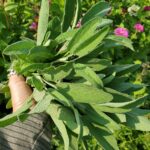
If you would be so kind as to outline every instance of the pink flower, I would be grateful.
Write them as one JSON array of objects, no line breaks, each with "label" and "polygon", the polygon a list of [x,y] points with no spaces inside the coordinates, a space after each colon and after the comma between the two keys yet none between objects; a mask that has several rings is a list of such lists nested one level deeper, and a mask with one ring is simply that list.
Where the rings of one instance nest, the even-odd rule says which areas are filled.
[{"label": "pink flower", "polygon": [[76,26],[76,28],[80,28],[81,26],[81,20],[79,20]]},{"label": "pink flower", "polygon": [[114,34],[118,36],[128,37],[129,35],[128,30],[124,28],[120,27],[119,27],[114,30]]},{"label": "pink flower", "polygon": [[145,6],[144,9],[144,11],[150,11],[150,6]]},{"label": "pink flower", "polygon": [[139,23],[138,23],[134,25],[134,29],[139,32],[143,32],[144,30],[144,26]]},{"label": "pink flower", "polygon": [[37,28],[38,26],[36,22],[32,22],[32,23],[29,28],[32,30],[37,30]]}]

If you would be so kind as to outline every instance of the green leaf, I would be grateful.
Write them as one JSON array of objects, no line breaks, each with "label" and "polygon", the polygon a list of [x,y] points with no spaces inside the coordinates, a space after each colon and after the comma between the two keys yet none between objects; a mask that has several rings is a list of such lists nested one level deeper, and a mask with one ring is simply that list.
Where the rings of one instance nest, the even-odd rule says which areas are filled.
[{"label": "green leaf", "polygon": [[38,27],[37,36],[37,45],[42,45],[42,43],[44,39],[47,29],[48,25],[49,13],[49,1],[47,0],[42,0],[40,12],[39,17]]},{"label": "green leaf", "polygon": [[[89,134],[88,130],[86,132],[84,129],[88,129],[87,128],[85,128],[83,129],[83,124],[83,123],[81,119],[80,114],[76,108],[73,108],[73,109],[75,116],[77,124],[79,130],[78,133],[79,133],[78,136],[78,141],[80,141],[85,133],[87,136]],[[84,133],[84,131],[85,131],[85,132]]]},{"label": "green leaf", "polygon": [[10,13],[15,13],[13,12],[17,11],[17,7],[19,6],[17,3],[13,2],[7,2],[5,5],[5,11],[6,11]]},{"label": "green leaf", "polygon": [[45,72],[44,70],[42,74],[45,80],[50,81],[52,81],[57,82],[61,80],[70,74],[72,70],[72,63],[67,63],[67,64],[59,66],[56,68],[52,67],[48,68],[47,72],[45,69]]},{"label": "green leaf", "polygon": [[109,28],[104,28],[98,32],[90,38],[85,41],[80,45],[75,49],[77,50],[70,50],[70,54],[80,56],[78,57],[82,57],[92,52],[102,41],[107,34],[109,30]]},{"label": "green leaf", "polygon": [[51,117],[59,131],[60,132],[63,139],[65,148],[63,149],[68,150],[69,150],[69,138],[66,127],[65,126],[62,120],[59,119],[58,112],[57,112],[59,109],[59,105],[55,104],[52,104],[51,102],[51,104],[46,111]]},{"label": "green leaf", "polygon": [[97,27],[101,24],[102,20],[102,19],[98,17],[96,18],[95,18],[86,24],[81,27],[77,32],[69,43],[68,48],[68,52],[70,52],[70,50],[74,51],[78,46],[92,36],[93,36],[96,31]]},{"label": "green leaf", "polygon": [[[69,107],[60,106],[58,110],[58,113],[59,119],[63,121],[68,127],[71,131],[77,134],[80,134],[80,126],[82,125],[77,123],[75,115],[71,109],[69,109]],[[83,136],[85,136],[89,134],[89,131],[88,130],[84,125],[83,130]]]},{"label": "green leaf", "polygon": [[[57,100],[64,105],[67,106],[71,107],[74,112],[75,117],[76,121],[76,129],[72,129],[74,131],[72,132],[74,132],[79,135],[78,138],[79,140],[82,136],[83,135],[87,135],[88,133],[88,132],[87,128],[82,126],[82,123],[78,112],[74,107],[72,104],[72,103],[68,97],[64,97],[67,96],[62,92],[54,90],[50,89],[52,90],[49,90],[50,94],[52,94],[54,96],[55,100]],[[71,128],[72,128],[72,124],[71,126],[70,123],[66,122],[70,129]]]},{"label": "green leaf", "polygon": [[118,145],[117,147],[117,142],[115,138],[109,131],[107,128],[102,127],[98,126],[100,127],[96,127],[89,123],[88,126],[91,133],[96,139],[102,147],[106,150],[119,150]]},{"label": "green leaf", "polygon": [[86,23],[87,22],[97,16],[103,17],[104,16],[109,12],[111,8],[107,2],[99,2],[93,6],[84,16],[82,20],[82,24]]},{"label": "green leaf", "polygon": [[106,39],[112,40],[112,41],[116,42],[116,43],[124,46],[129,48],[134,51],[134,49],[132,45],[132,41],[130,39],[120,36],[113,35],[109,35],[109,37],[108,35]]},{"label": "green leaf", "polygon": [[93,104],[97,104],[111,101],[113,99],[112,95],[105,92],[101,89],[95,88],[97,87],[90,86],[80,83],[58,83],[57,86],[59,91],[63,93],[67,98],[75,101],[76,102],[88,103]]},{"label": "green leaf", "polygon": [[105,88],[106,92],[110,93],[111,95],[112,93],[113,98],[112,102],[127,102],[132,100],[132,98],[128,95],[115,90],[110,88]]},{"label": "green leaf", "polygon": [[53,55],[51,51],[47,48],[43,46],[37,46],[31,49],[30,50],[27,56],[26,61],[37,62],[43,62],[49,59],[49,61],[52,57],[53,59]]},{"label": "green leaf", "polygon": [[7,103],[6,105],[6,109],[8,109],[12,108],[12,100],[10,99]]},{"label": "green leaf", "polygon": [[110,83],[110,82],[114,80],[112,79],[115,79],[116,73],[113,73],[113,74],[103,79],[104,86],[105,85],[106,85]]},{"label": "green leaf", "polygon": [[43,98],[38,101],[38,102],[34,107],[29,113],[29,114],[36,113],[41,113],[45,111],[46,111],[49,106],[51,101],[54,99],[50,94],[46,93],[46,94]]},{"label": "green leaf", "polygon": [[126,92],[130,91],[131,92],[137,90],[141,90],[139,89],[143,88],[143,85],[138,84],[128,83],[123,82],[123,83],[118,84],[120,83],[117,84],[116,82],[116,84],[112,83],[109,84],[109,87],[111,87],[116,90],[122,92],[126,91]]},{"label": "green leaf", "polygon": [[126,121],[125,125],[128,126],[133,129],[137,130],[146,131],[150,131],[150,120],[149,122],[148,118],[141,116],[137,116],[136,112],[134,115],[134,112],[128,112],[126,115],[127,120]]},{"label": "green leaf", "polygon": [[101,80],[94,71],[85,65],[81,64],[74,64],[74,68],[77,76],[80,76],[84,78],[88,81],[94,86],[98,88],[102,88],[103,86],[103,82]]},{"label": "green leaf", "polygon": [[36,72],[42,70],[43,68],[47,68],[51,65],[47,63],[30,63],[24,62],[21,66],[19,73],[23,74],[27,72]]},{"label": "green leaf", "polygon": [[18,6],[19,6],[17,3],[13,2],[8,2],[6,3],[5,4],[5,11],[10,12],[8,13],[12,13],[16,11]]},{"label": "green leaf", "polygon": [[76,0],[70,0],[72,1],[68,0],[65,0],[65,8],[63,17],[62,26],[62,32],[68,31],[67,30],[71,25],[74,15],[76,3]]},{"label": "green leaf", "polygon": [[41,91],[39,91],[35,88],[34,87],[33,93],[33,97],[36,102],[38,102],[43,99],[46,93],[45,90]]},{"label": "green leaf", "polygon": [[73,23],[72,28],[76,27],[76,25],[79,20],[81,16],[82,7],[81,4],[81,0],[76,0],[77,5],[76,3],[76,9]]},{"label": "green leaf", "polygon": [[20,108],[15,112],[6,116],[5,117],[0,119],[0,127],[4,127],[11,124],[15,122],[20,118],[18,117],[22,115],[23,118],[23,116],[26,117],[28,116],[28,114],[24,114],[24,112],[28,110],[33,104],[32,96],[30,96],[24,103],[22,107]]},{"label": "green leaf", "polygon": [[133,109],[132,109],[131,113],[133,113],[138,116],[145,116],[146,117],[150,115],[150,110],[148,109],[143,109],[135,108]]},{"label": "green leaf", "polygon": [[[50,38],[50,39],[54,39],[60,34],[61,30],[61,22],[58,16],[54,16],[49,22],[48,25],[48,29],[47,29],[50,33],[50,37],[49,35],[47,39]],[[46,42],[46,37],[45,40]]]},{"label": "green leaf", "polygon": [[106,68],[105,73],[107,74],[111,74],[115,72],[117,75],[124,75],[128,73],[131,73],[137,70],[140,66],[139,64],[129,64],[125,65],[116,65],[108,66],[110,67]]},{"label": "green leaf", "polygon": [[132,108],[137,106],[143,103],[144,103],[145,99],[146,101],[147,96],[143,96],[145,97],[142,97],[136,100],[133,100],[128,102],[124,102],[116,103],[118,102],[115,103],[111,102],[103,104],[99,104],[99,106],[105,106],[119,108],[117,107],[126,108]]},{"label": "green leaf", "polygon": [[131,112],[132,110],[133,109],[137,107],[138,106],[139,106],[144,103],[144,102],[147,98],[147,96],[143,96],[145,97],[142,97],[136,100],[132,100],[127,102],[118,102],[120,103],[114,102],[116,103],[111,102],[103,104],[98,104],[96,105],[92,104],[92,105],[94,108],[95,109],[98,111],[102,111],[112,113],[120,113]]},{"label": "green leaf", "polygon": [[109,115],[115,122],[119,124],[122,123],[126,122],[126,114],[112,113],[110,114],[109,112]]},{"label": "green leaf", "polygon": [[72,29],[74,30],[70,30],[61,34],[55,39],[58,44],[60,44],[66,41],[70,41],[74,35],[75,35],[78,30],[79,29]]},{"label": "green leaf", "polygon": [[78,63],[81,63],[86,65],[92,69],[94,71],[100,71],[105,69],[112,64],[111,63],[110,61],[105,59],[92,58],[85,56],[87,57],[80,58],[82,59],[77,60]]},{"label": "green leaf", "polygon": [[114,107],[102,106],[92,105],[92,106],[96,111],[100,111],[110,113],[121,113],[119,114],[129,112],[132,110],[130,108],[126,108],[118,107],[119,108]]},{"label": "green leaf", "polygon": [[30,49],[33,49],[31,48],[35,47],[35,42],[31,40],[22,40],[24,41],[20,41],[12,44],[6,47],[3,52],[5,55],[21,55],[28,54]]},{"label": "green leaf", "polygon": [[89,109],[87,106],[86,110],[86,114],[88,114],[84,116],[90,119],[89,120],[93,121],[93,122],[98,124],[101,125],[102,125],[108,128],[113,132],[115,130],[121,129],[120,128],[119,124],[118,124],[110,117],[104,113],[100,111],[95,110],[97,111],[95,111],[93,108],[89,107]]},{"label": "green leaf", "polygon": [[[92,36],[91,37],[87,35],[89,34],[87,33],[85,33],[86,37],[90,37],[88,39],[84,39],[82,42],[82,39],[83,35],[77,39],[80,41],[75,41],[79,43],[75,43],[71,41],[75,40],[74,38],[77,38],[76,35],[78,34],[74,35],[76,36],[69,42],[72,43],[68,45],[68,51],[67,56],[70,55],[68,56],[75,55],[76,57],[76,54],[79,58],[84,56],[92,52],[102,41],[107,34],[109,30],[109,28],[107,27],[105,27],[103,28]],[[75,44],[71,47],[70,45],[73,43]],[[79,30],[81,32],[80,35],[83,32]]]},{"label": "green leaf", "polygon": [[69,150],[78,150],[78,145],[79,143],[77,139],[76,135],[75,135],[70,132],[69,131],[70,144]]},{"label": "green leaf", "polygon": [[40,76],[34,75],[32,78],[32,82],[34,86],[37,90],[42,91],[44,87],[44,84]]},{"label": "green leaf", "polygon": [[69,106],[70,108],[72,104],[70,104],[70,99],[67,99],[64,94],[64,93],[61,92],[54,89],[49,89],[50,94],[58,101],[64,105],[65,106]]}]

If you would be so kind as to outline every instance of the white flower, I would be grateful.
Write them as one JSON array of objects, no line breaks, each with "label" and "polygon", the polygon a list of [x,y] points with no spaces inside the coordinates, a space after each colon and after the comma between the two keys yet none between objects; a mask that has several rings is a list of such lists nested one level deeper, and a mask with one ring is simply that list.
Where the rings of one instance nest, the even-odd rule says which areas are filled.
[{"label": "white flower", "polygon": [[134,4],[133,6],[132,4],[132,6],[128,8],[128,11],[131,16],[136,16],[138,11],[140,8],[139,6]]}]

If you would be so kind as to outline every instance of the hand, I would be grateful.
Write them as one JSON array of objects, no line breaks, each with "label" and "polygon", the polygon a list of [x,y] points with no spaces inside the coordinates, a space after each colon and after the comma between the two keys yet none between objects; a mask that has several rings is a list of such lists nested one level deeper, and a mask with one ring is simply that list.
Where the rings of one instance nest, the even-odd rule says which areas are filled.
[{"label": "hand", "polygon": [[13,112],[14,112],[20,108],[24,103],[29,96],[31,96],[32,92],[32,91],[29,85],[27,85],[26,81],[25,83],[25,78],[21,75],[13,75],[9,77],[9,84],[8,84],[10,89],[12,102]]}]

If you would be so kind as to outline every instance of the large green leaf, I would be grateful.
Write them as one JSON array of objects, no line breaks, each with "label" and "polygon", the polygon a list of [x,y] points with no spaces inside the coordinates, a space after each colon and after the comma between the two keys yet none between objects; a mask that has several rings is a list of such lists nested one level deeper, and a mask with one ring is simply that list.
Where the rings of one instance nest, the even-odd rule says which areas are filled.
[{"label": "large green leaf", "polygon": [[95,110],[99,112],[100,111],[108,113],[118,113],[122,114],[123,113],[130,112],[131,110],[132,109],[128,108],[116,107],[118,108],[114,107],[102,106],[92,105]]},{"label": "large green leaf", "polygon": [[[106,39],[112,40],[113,41],[117,43],[118,44],[122,45],[131,49],[131,50],[135,50],[134,49],[132,45],[132,41],[130,39],[120,36],[113,35],[109,35],[109,37],[108,35]],[[107,46],[107,45],[106,44],[106,46]]]},{"label": "large green leaf", "polygon": [[65,126],[62,120],[60,120],[58,115],[59,105],[55,104],[52,103],[48,108],[46,111],[51,117],[59,131],[60,132],[64,142],[64,146],[65,148],[63,149],[68,150],[69,150],[69,138],[66,127]]},{"label": "large green leaf", "polygon": [[89,107],[86,108],[86,114],[88,115],[83,115],[88,118],[90,119],[88,120],[90,120],[97,124],[102,125],[103,125],[108,128],[113,132],[115,130],[121,129],[120,128],[119,124],[118,124],[112,119],[107,115],[104,113],[100,111],[97,111],[97,112],[93,109]]},{"label": "large green leaf", "polygon": [[84,41],[87,41],[87,39],[91,38],[95,33],[98,26],[100,26],[100,25],[102,22],[102,18],[98,17],[95,18],[81,27],[77,32],[69,43],[67,50],[69,54],[71,50],[72,52],[76,50],[76,48],[80,46]]},{"label": "large green leaf", "polygon": [[111,63],[109,60],[105,59],[92,58],[85,56],[87,57],[80,58],[82,59],[77,60],[78,63],[81,63],[86,65],[92,69],[94,71],[100,71],[105,69],[112,64]]},{"label": "large green leaf", "polygon": [[98,88],[102,88],[103,87],[103,83],[100,78],[101,77],[98,77],[96,73],[90,68],[85,65],[81,64],[74,64],[75,71],[77,76],[80,76],[84,78],[88,81],[94,86]]},{"label": "large green leaf", "polygon": [[49,0],[42,0],[40,12],[38,25],[37,40],[37,45],[41,45],[44,39],[47,29],[48,25],[49,13]]},{"label": "large green leaf", "polygon": [[145,96],[136,100],[133,100],[128,102],[112,103],[111,102],[109,103],[95,105],[91,105],[98,111],[102,111],[112,113],[122,113],[129,112],[134,108],[140,105],[145,101],[147,97]]},{"label": "large green leaf", "polygon": [[131,113],[133,113],[138,116],[143,116],[148,117],[150,114],[150,109],[145,109],[136,108],[132,109]]},{"label": "large green leaf", "polygon": [[92,7],[84,16],[82,20],[82,24],[86,23],[87,22],[97,16],[103,17],[104,16],[109,12],[111,8],[107,2],[100,1],[102,2],[99,2]]},{"label": "large green leaf", "polygon": [[136,114],[136,112],[134,115],[134,112],[128,112],[126,115],[127,120],[126,121],[125,125],[126,125],[136,130],[146,131],[150,131],[150,120],[147,118]]},{"label": "large green leaf", "polygon": [[68,99],[73,100],[76,102],[87,103],[93,104],[97,104],[111,101],[113,98],[111,94],[105,92],[101,89],[99,89],[95,87],[87,85],[80,83],[58,83],[57,86],[59,91],[61,91]]},{"label": "large green leaf", "polygon": [[58,101],[64,105],[65,106],[67,106],[71,107],[72,105],[72,103],[70,103],[70,99],[67,99],[64,94],[64,93],[61,92],[54,89],[49,89],[50,94]]},{"label": "large green leaf", "polygon": [[105,88],[106,92],[107,92],[113,95],[113,99],[112,102],[127,102],[132,100],[132,98],[128,95],[124,93],[122,93],[113,89],[109,88]]},{"label": "large green leaf", "polygon": [[105,106],[119,108],[119,107],[122,108],[131,108],[136,107],[140,105],[145,102],[145,101],[147,98],[147,96],[146,96],[139,98],[139,99],[126,102],[119,102],[121,103],[115,102],[116,103],[112,102],[111,102],[103,104],[99,104],[99,106]]},{"label": "large green leaf", "polygon": [[139,64],[128,64],[126,65],[116,65],[108,66],[110,67],[106,68],[105,73],[110,74],[114,73],[115,71],[117,75],[122,75],[136,71],[140,66]]},{"label": "large green leaf", "polygon": [[[58,115],[60,120],[64,121],[64,122],[68,127],[71,131],[77,134],[80,134],[80,128],[78,124],[77,123],[75,115],[71,109],[70,110],[68,106],[68,108],[63,106],[60,106],[58,110]],[[83,130],[83,136],[85,136],[89,134],[89,131],[88,130],[84,125]],[[81,124],[80,125],[81,127]]]},{"label": "large green leaf", "polygon": [[[55,90],[50,89],[49,91],[50,93],[55,99],[56,100],[65,105],[66,106],[68,106],[65,108],[69,107],[73,110],[76,121],[76,123],[73,123],[73,127],[72,124],[70,126],[70,122],[66,122],[66,126],[67,124],[69,128],[73,130],[72,131],[76,133],[77,135],[78,133],[78,139],[79,139],[83,136],[81,135],[86,135],[87,133],[88,132],[86,127],[83,127],[82,122],[80,118],[80,115],[76,108],[75,109],[72,103],[68,97],[66,97],[66,95],[62,92]],[[73,128],[76,126],[76,127],[74,130]],[[65,116],[66,118],[66,115]]]},{"label": "large green leaf", "polygon": [[119,83],[117,85],[116,81],[114,84],[113,82],[109,84],[109,88],[110,87],[116,90],[121,92],[125,92],[126,90],[126,92],[130,91],[130,92],[134,91],[139,90],[144,87],[142,86],[144,85],[139,84],[127,83],[129,82],[125,83],[127,82]]},{"label": "large green leaf", "polygon": [[36,62],[43,62],[49,59],[50,60],[53,56],[52,52],[47,48],[43,46],[37,46],[29,50],[29,52],[27,56],[26,61],[28,61],[31,62],[29,61]]},{"label": "large green leaf", "polygon": [[102,147],[106,150],[119,150],[116,139],[115,138],[109,131],[108,129],[104,127],[99,127],[101,126],[97,127],[93,126],[92,124],[88,123],[88,126],[91,133],[96,139]]},{"label": "large green leaf", "polygon": [[76,4],[76,0],[70,0],[72,1],[68,0],[65,0],[65,7],[63,19],[62,26],[62,32],[68,31],[66,30],[70,27],[74,16]]},{"label": "large green leaf", "polygon": [[[78,39],[80,41],[76,41],[79,42],[75,44],[75,43],[71,41],[75,39],[74,38],[78,38],[76,37],[75,36],[70,42],[70,43],[74,43],[74,45],[72,47],[70,46],[71,44],[68,45],[68,51],[67,56],[69,56],[74,55],[79,57],[79,58],[84,56],[92,52],[98,45],[99,44],[101,43],[104,38],[108,33],[109,29],[110,28],[106,27],[103,28],[92,36],[91,37],[87,35],[89,34],[87,33],[85,33],[86,37],[88,37],[88,39],[85,39],[82,41],[83,34],[80,38],[79,36]],[[78,34],[74,35],[76,36]],[[91,28],[93,27],[88,27]],[[82,34],[82,31],[81,32]]]},{"label": "large green leaf", "polygon": [[20,41],[12,44],[6,47],[3,52],[5,55],[24,55],[29,53],[29,50],[33,48],[34,46],[35,48],[35,42],[31,40],[22,40],[24,41]]}]

